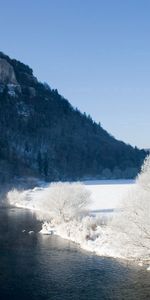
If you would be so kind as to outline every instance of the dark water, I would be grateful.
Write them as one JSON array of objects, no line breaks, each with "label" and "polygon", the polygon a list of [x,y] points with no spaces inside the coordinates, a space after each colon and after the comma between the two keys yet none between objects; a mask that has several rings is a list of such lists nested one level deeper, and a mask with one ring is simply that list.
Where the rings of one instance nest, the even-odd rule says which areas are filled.
[{"label": "dark water", "polygon": [[[0,300],[15,299],[15,300],[34,299],[49,299],[56,300],[60,299],[65,300],[71,299],[86,300],[103,299],[101,300],[109,299],[120,300],[124,299],[139,300],[150,299],[150,273],[144,270],[144,268],[138,267],[133,264],[129,264],[114,260],[98,257],[79,249],[78,246],[54,236],[43,236],[38,233],[41,225],[36,220],[35,216],[28,211],[19,209],[0,209]],[[27,231],[34,230],[36,233],[32,235],[21,231],[26,228]]]}]

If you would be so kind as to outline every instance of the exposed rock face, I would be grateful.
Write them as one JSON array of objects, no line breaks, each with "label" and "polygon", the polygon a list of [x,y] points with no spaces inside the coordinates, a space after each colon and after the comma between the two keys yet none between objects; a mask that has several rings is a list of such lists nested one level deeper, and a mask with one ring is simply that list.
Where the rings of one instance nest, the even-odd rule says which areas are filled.
[{"label": "exposed rock face", "polygon": [[7,83],[11,84],[18,85],[13,67],[7,62],[8,61],[2,58],[0,58],[0,83],[3,84],[9,84]]}]

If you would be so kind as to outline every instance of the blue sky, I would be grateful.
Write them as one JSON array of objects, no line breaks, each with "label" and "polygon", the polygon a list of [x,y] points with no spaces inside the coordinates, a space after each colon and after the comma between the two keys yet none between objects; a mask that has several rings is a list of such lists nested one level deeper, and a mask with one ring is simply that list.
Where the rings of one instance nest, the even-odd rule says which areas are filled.
[{"label": "blue sky", "polygon": [[90,114],[94,120],[101,123],[104,128],[117,138],[141,148],[150,148],[150,140],[149,136],[150,128],[150,19],[150,0],[49,0],[12,0],[0,0],[0,34],[1,46],[0,50],[14,58],[18,59],[32,67],[35,75],[40,81],[49,83],[52,88],[57,88],[60,93],[71,102],[74,107],[78,107],[82,112],[86,112]]}]

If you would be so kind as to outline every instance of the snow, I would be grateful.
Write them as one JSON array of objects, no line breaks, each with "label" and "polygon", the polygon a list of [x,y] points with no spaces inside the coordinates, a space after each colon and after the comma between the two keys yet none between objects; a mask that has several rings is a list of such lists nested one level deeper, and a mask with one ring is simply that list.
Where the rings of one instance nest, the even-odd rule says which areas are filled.
[{"label": "snow", "polygon": [[[114,242],[114,235],[119,234],[114,231],[109,223],[112,219],[112,215],[116,215],[109,212],[111,212],[119,207],[122,200],[126,195],[135,185],[135,181],[119,181],[90,181],[82,183],[56,183],[37,188],[31,190],[19,191],[15,190],[8,193],[8,199],[10,204],[19,207],[27,208],[36,212],[37,218],[43,221],[43,224],[41,232],[43,234],[55,234],[79,244],[81,248],[94,252],[99,255],[118,257],[125,257],[124,251],[118,251],[118,243]],[[79,204],[85,202],[90,212],[89,214],[81,215],[79,209],[75,212]],[[91,193],[91,202],[87,201]]]},{"label": "snow", "polygon": [[[55,183],[31,190],[19,191],[15,190],[8,193],[8,202],[12,205],[19,207],[25,207],[35,211],[39,220],[43,221],[41,234],[55,234],[79,244],[81,248],[95,253],[102,256],[137,260],[141,266],[144,261],[150,262],[150,248],[149,239],[150,221],[149,217],[150,209],[150,188],[149,184],[150,174],[150,158],[145,163],[145,167],[142,172],[135,181],[122,180],[100,181],[86,181],[82,183]],[[91,196],[91,203],[89,200]]]},{"label": "snow", "polygon": [[89,207],[91,211],[108,210],[112,210],[116,209],[119,205],[122,199],[132,188],[135,184],[135,180],[109,180],[103,181],[105,180],[101,180],[97,181],[85,181],[84,184],[85,184],[87,189],[91,192],[92,203]]},{"label": "snow", "polygon": [[16,94],[15,89],[16,85],[12,84],[7,84],[8,90],[8,94],[12,97],[16,97]]}]

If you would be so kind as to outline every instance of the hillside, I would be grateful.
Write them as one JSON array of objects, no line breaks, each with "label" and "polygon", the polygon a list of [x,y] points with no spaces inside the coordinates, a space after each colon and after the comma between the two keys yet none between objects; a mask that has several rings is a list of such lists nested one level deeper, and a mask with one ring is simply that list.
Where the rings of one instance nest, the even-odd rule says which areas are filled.
[{"label": "hillside", "polygon": [[68,101],[59,94],[57,90],[52,89],[46,84],[41,83],[34,76],[31,68],[16,60],[12,59],[0,52],[0,157],[0,180],[4,181],[15,176],[35,176],[50,180],[75,180],[83,178],[131,178],[135,177],[146,154],[145,150],[140,150],[117,140],[102,128],[100,124],[96,124],[91,118],[81,113],[78,109],[74,109]]}]

